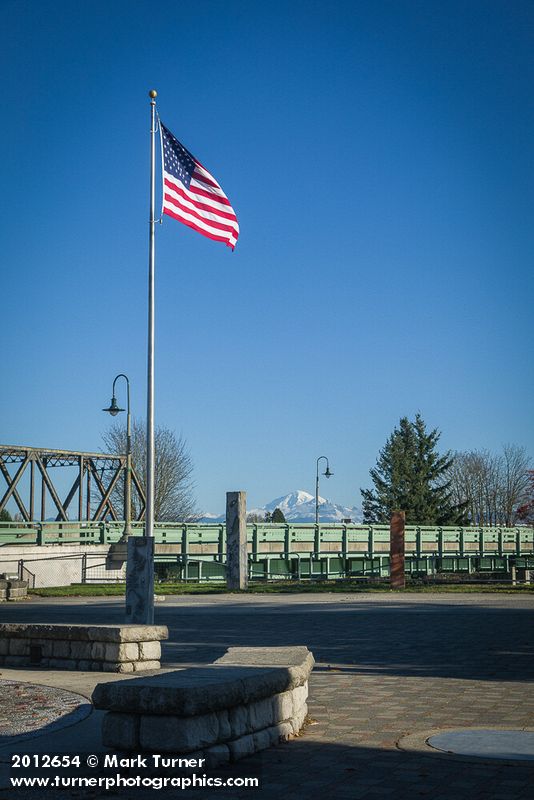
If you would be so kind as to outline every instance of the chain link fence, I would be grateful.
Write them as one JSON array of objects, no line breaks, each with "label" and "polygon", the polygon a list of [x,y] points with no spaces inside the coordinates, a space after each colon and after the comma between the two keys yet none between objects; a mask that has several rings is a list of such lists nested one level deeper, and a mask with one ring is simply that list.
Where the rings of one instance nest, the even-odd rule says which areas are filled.
[{"label": "chain link fence", "polygon": [[0,572],[5,573],[7,577],[16,577],[20,580],[28,581],[29,588],[40,588],[65,586],[73,584],[125,582],[126,573],[126,561],[115,561],[109,557],[104,557],[102,553],[89,554],[85,553],[52,556],[32,557],[21,559],[9,558],[0,560]]}]

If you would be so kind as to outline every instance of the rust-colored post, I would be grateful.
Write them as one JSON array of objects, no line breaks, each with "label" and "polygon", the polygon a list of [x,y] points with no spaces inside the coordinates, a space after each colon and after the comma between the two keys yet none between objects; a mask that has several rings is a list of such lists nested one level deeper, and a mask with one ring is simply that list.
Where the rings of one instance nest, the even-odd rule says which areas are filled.
[{"label": "rust-colored post", "polygon": [[390,585],[391,589],[401,589],[405,588],[405,511],[393,511],[390,522]]},{"label": "rust-colored post", "polygon": [[226,493],[226,530],[227,570],[227,587],[232,590],[243,590],[247,588],[248,576],[247,531],[246,522],[246,491],[241,491]]}]

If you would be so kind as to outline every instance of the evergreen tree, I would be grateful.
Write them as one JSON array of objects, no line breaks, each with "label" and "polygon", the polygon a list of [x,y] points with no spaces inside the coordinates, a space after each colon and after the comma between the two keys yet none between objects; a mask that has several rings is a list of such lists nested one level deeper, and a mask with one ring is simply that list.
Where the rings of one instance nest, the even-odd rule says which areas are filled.
[{"label": "evergreen tree", "polygon": [[2,509],[0,512],[0,522],[11,522],[12,518],[10,512],[6,509]]},{"label": "evergreen tree", "polygon": [[272,513],[271,521],[274,523],[286,523],[286,520],[284,515],[280,508],[276,507]]},{"label": "evergreen tree", "polygon": [[428,433],[421,415],[417,414],[413,423],[406,417],[402,418],[379,454],[376,466],[369,472],[375,488],[371,490],[362,490],[364,522],[388,524],[393,510],[406,511],[406,524],[435,525],[458,525],[464,522],[464,505],[454,505],[449,483],[445,477],[452,463],[452,454],[439,455],[435,449],[441,434],[436,428]]}]

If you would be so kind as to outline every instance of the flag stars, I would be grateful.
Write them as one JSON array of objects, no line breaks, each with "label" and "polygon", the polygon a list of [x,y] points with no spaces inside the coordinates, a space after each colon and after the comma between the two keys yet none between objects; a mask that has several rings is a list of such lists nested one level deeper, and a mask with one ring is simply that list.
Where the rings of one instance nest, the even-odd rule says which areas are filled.
[{"label": "flag stars", "polygon": [[191,155],[175,137],[162,126],[161,128],[163,144],[164,166],[166,171],[178,179],[187,188],[189,188],[195,165],[195,161]]}]

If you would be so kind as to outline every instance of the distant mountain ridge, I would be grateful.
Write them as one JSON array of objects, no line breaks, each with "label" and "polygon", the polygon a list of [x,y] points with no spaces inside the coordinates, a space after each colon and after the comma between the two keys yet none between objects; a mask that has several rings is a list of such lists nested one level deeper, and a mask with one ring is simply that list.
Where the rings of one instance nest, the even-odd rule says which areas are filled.
[{"label": "distant mountain ridge", "polygon": [[[275,508],[279,508],[288,522],[315,522],[315,497],[304,490],[297,490],[277,498],[258,508],[247,509],[247,514],[256,514],[263,517],[266,512],[273,512]],[[341,523],[344,519],[349,519],[353,522],[359,522],[363,519],[361,509],[357,507],[347,507],[333,503],[325,498],[319,497],[319,522]],[[217,516],[206,513],[199,521],[204,522],[215,522],[224,521],[224,515]]]}]

